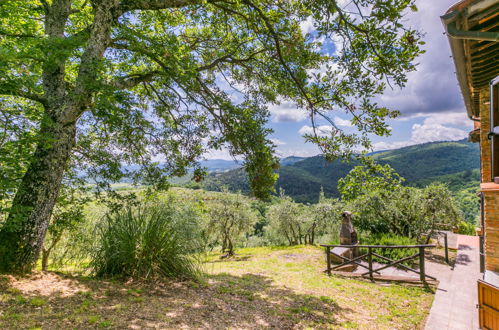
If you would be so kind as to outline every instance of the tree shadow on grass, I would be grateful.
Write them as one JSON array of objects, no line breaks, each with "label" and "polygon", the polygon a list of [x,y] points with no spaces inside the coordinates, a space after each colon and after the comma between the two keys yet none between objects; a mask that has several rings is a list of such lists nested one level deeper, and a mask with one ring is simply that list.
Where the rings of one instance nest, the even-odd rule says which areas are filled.
[{"label": "tree shadow on grass", "polygon": [[250,259],[254,256],[250,255],[240,255],[234,254],[236,255],[229,256],[229,257],[222,255],[216,258],[217,259],[210,260],[211,263],[217,263],[231,261],[238,262],[251,260]]},{"label": "tree shadow on grass", "polygon": [[[67,296],[59,292],[41,295],[36,292],[27,293],[11,282],[4,280],[0,281],[0,329],[41,327],[54,329],[65,328],[93,328],[102,327],[122,329],[131,328],[253,328],[271,327],[282,329],[311,327],[318,328],[327,328],[349,319],[344,315],[352,311],[340,308],[333,298],[324,296],[320,297],[297,293],[289,288],[274,286],[271,279],[262,275],[248,274],[237,276],[226,274],[208,275],[205,282],[169,282],[158,284],[138,285],[84,278],[70,278],[75,284],[86,289]],[[63,280],[67,276],[57,275]]]}]

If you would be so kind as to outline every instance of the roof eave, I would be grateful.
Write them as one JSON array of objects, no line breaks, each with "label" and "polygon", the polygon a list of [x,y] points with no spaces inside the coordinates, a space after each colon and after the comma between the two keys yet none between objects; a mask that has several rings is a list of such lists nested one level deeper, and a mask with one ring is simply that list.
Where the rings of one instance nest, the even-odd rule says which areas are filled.
[{"label": "roof eave", "polygon": [[474,109],[471,94],[471,90],[466,69],[466,62],[467,62],[464,49],[464,40],[452,37],[449,33],[448,29],[450,24],[454,24],[457,25],[457,22],[460,18],[459,13],[459,9],[449,12],[441,17],[449,42],[453,59],[454,59],[455,71],[468,115],[471,118],[480,116]]}]

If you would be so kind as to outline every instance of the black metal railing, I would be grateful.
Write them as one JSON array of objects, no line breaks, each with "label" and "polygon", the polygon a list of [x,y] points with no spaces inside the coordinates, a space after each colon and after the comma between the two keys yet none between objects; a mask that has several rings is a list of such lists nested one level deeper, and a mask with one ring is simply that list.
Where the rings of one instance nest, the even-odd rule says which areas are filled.
[{"label": "black metal railing", "polygon": [[[421,282],[425,283],[427,278],[435,280],[437,279],[425,273],[425,248],[434,248],[436,245],[425,244],[421,245],[328,245],[324,244],[320,246],[326,247],[327,274],[328,274],[342,267],[350,264],[362,267],[368,270],[367,272],[360,274],[363,277],[368,276],[373,282],[375,278],[374,273],[381,275],[380,271],[391,267],[399,267],[405,270],[419,274]],[[373,251],[377,249],[418,249],[418,252],[410,256],[395,260],[383,256]],[[352,249],[356,248],[367,249],[367,253],[362,254],[358,256],[350,258],[334,253],[330,249],[336,247],[347,248]],[[403,263],[416,258],[419,258],[419,270],[411,268]],[[388,262],[387,264],[374,268],[373,263],[373,256]],[[331,259],[331,253],[345,261],[337,265],[332,266]],[[367,262],[367,266],[361,263],[362,259]]]}]

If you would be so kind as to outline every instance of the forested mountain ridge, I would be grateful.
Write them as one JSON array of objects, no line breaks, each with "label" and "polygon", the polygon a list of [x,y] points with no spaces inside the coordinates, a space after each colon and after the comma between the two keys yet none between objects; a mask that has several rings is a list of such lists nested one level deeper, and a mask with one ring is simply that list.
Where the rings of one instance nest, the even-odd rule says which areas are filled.
[{"label": "forested mountain ridge", "polygon": [[[456,191],[474,186],[478,187],[480,158],[478,145],[462,140],[461,141],[428,143],[375,153],[372,155],[379,163],[391,165],[400,175],[406,179],[406,184],[412,186],[422,186],[436,181],[447,183],[452,190]],[[337,180],[343,177],[358,163],[356,161],[346,162],[339,160],[329,163],[320,154],[318,156],[310,157],[289,165],[281,165],[279,171],[279,178],[276,184],[276,189],[284,189],[287,194],[297,201],[302,202],[316,202],[322,186],[326,196],[338,197]],[[230,190],[248,192],[248,186],[246,177],[242,169],[236,169],[221,173],[211,173],[204,183],[203,188],[209,190],[218,190],[223,186],[227,186]]]}]

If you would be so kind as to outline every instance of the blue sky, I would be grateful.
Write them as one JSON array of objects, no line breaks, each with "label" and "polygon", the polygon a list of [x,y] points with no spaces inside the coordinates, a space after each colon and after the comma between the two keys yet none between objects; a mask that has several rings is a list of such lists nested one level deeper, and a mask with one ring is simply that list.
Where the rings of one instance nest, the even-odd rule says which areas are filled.
[{"label": "blue sky", "polygon": [[[418,0],[416,3],[420,11],[406,15],[407,24],[425,33],[424,40],[427,44],[422,47],[427,52],[417,59],[418,64],[418,70],[409,74],[407,84],[404,89],[389,90],[378,100],[380,104],[401,111],[401,116],[388,122],[392,129],[392,135],[388,137],[371,137],[376,151],[435,141],[459,140],[465,138],[472,127],[472,122],[467,118],[465,109],[454,72],[454,65],[452,60],[449,46],[440,18],[456,0]],[[309,130],[310,123],[305,112],[296,108],[293,104],[284,102],[281,106],[270,106],[271,117],[269,121],[269,127],[273,129],[274,133],[271,137],[277,146],[277,153],[279,157],[296,156],[312,156],[319,153],[319,149],[310,143],[306,143],[301,135]],[[354,129],[349,127],[349,122],[345,114],[338,112],[334,117],[336,125],[348,131]],[[232,159],[226,151],[211,151],[206,157],[210,159]],[[311,27],[304,25],[302,29],[310,31]]]}]

